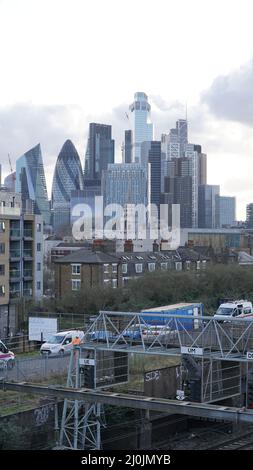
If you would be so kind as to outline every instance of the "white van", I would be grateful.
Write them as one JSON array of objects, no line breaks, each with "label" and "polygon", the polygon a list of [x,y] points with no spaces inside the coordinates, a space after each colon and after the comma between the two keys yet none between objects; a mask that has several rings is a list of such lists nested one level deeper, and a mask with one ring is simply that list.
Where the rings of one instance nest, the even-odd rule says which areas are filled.
[{"label": "white van", "polygon": [[238,317],[242,318],[245,316],[253,315],[253,310],[252,303],[248,301],[243,300],[240,300],[236,301],[232,301],[225,303],[221,304],[218,309],[214,316],[215,319],[227,321],[225,320],[233,318]]},{"label": "white van", "polygon": [[77,336],[82,340],[84,336],[84,332],[82,331],[77,330],[73,330],[71,331],[66,331],[60,332],[54,335],[53,335],[41,346],[40,351],[41,354],[63,354],[66,352],[70,352],[73,347],[72,340]]}]

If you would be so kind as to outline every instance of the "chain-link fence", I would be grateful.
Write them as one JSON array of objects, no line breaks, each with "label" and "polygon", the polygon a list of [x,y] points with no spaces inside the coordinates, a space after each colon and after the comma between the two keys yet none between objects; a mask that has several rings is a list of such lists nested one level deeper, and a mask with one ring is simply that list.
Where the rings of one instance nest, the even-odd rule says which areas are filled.
[{"label": "chain-link fence", "polygon": [[15,359],[15,361],[11,363],[4,361],[0,361],[0,378],[11,381],[31,381],[31,380],[44,382],[43,381],[55,378],[61,379],[63,380],[67,376],[70,354],[63,354],[65,355],[45,356],[38,356],[29,358]]}]

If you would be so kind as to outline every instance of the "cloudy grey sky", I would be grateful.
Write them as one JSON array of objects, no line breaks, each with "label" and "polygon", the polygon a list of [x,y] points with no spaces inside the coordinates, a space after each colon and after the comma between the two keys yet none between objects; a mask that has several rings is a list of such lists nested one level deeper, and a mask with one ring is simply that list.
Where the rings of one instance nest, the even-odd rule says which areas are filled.
[{"label": "cloudy grey sky", "polygon": [[253,171],[253,89],[252,0],[182,0],[178,2],[170,0],[106,0],[94,0],[90,2],[83,0],[0,0],[0,48],[1,52],[0,97],[0,158],[5,174],[9,171],[7,153],[11,155],[13,161],[32,146],[41,141],[49,192],[51,188],[53,168],[60,149],[66,139],[70,137],[76,146],[83,162],[89,121],[103,122],[112,124],[117,147],[117,160],[120,161],[120,147],[124,130],[128,125],[125,113],[135,91],[144,91],[149,95],[152,107],[152,117],[156,131],[156,138],[173,126],[176,119],[184,116],[185,103],[187,102],[191,142],[201,144],[208,157],[208,183],[220,184],[222,195],[236,195],[238,202],[238,218],[245,219],[245,204],[253,201],[251,175]]}]

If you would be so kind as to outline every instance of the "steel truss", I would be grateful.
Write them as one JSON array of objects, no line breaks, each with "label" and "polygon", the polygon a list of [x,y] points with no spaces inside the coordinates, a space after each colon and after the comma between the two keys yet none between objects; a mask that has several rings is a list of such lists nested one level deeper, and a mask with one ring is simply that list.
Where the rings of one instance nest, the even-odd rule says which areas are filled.
[{"label": "steel truss", "polygon": [[[253,422],[253,411],[243,411],[233,408],[202,404],[201,401],[208,403],[225,398],[240,395],[241,389],[242,367],[247,378],[250,357],[247,353],[253,351],[253,321],[235,319],[222,323],[212,317],[195,317],[158,313],[158,317],[163,319],[164,328],[159,330],[157,335],[153,336],[153,327],[149,325],[150,313],[115,312],[101,312],[86,331],[83,344],[74,348],[71,354],[66,389],[57,390],[48,389],[43,392],[65,397],[61,422],[60,447],[66,449],[101,449],[102,403],[111,403],[117,406],[129,406],[135,408],[178,411],[197,416],[216,416],[220,418],[233,416],[237,423],[241,420]],[[128,368],[123,358],[130,353],[137,353],[167,356],[182,356],[182,361],[192,378],[202,381],[200,403],[181,402],[170,400],[140,397],[135,397],[125,394],[101,392],[104,386],[126,381],[128,377]],[[95,375],[88,388],[85,383],[90,371]],[[137,336],[125,335],[131,327],[140,332]],[[20,384],[7,384],[9,390],[18,385],[21,389],[28,386]],[[101,361],[97,360],[101,352],[110,355],[103,357]],[[142,335],[143,324],[150,335]],[[106,359],[108,365],[106,371],[102,365]],[[37,386],[38,393],[42,393],[42,387]],[[119,362],[115,367],[115,356]],[[111,363],[115,369],[112,375]],[[110,356],[114,352],[114,357]]]},{"label": "steel truss", "polygon": [[[81,450],[85,449],[94,450],[101,448],[101,435],[100,430],[104,423],[102,419],[103,415],[103,409],[101,403],[92,403],[82,400],[73,400],[65,397],[64,402],[62,416],[60,434],[60,440],[59,444],[61,449],[77,450]],[[81,384],[80,365],[80,347],[75,347],[71,352],[67,383],[68,388],[80,389]]]},{"label": "steel truss", "polygon": [[[249,360],[247,353],[253,350],[253,321],[248,319],[240,319],[236,318],[223,322],[212,317],[193,317],[185,315],[175,315],[160,313],[156,316],[163,319],[164,328],[159,330],[153,338],[153,326],[149,324],[149,318],[154,318],[154,314],[148,313],[118,312],[101,311],[98,316],[85,333],[84,342],[103,350],[113,350],[134,352],[139,353],[175,356],[180,356],[183,352],[182,348],[192,349],[195,357],[210,357],[217,359],[245,362]],[[139,330],[139,339],[127,337],[125,333],[133,327]],[[145,329],[151,333],[145,337],[142,333],[143,324],[146,324]]]}]

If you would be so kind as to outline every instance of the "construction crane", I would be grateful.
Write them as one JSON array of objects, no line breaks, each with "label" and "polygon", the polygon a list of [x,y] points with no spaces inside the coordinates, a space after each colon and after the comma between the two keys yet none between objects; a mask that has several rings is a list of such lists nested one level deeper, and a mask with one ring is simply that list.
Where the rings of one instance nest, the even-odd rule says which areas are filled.
[{"label": "construction crane", "polygon": [[9,166],[10,166],[11,173],[13,173],[13,169],[11,161],[10,154],[8,153]]},{"label": "construction crane", "polygon": [[13,184],[12,188],[13,190],[15,189],[16,175],[15,171],[13,171],[12,163],[11,160],[9,152],[8,154],[8,159],[11,173],[10,175],[12,179],[12,186]]}]

